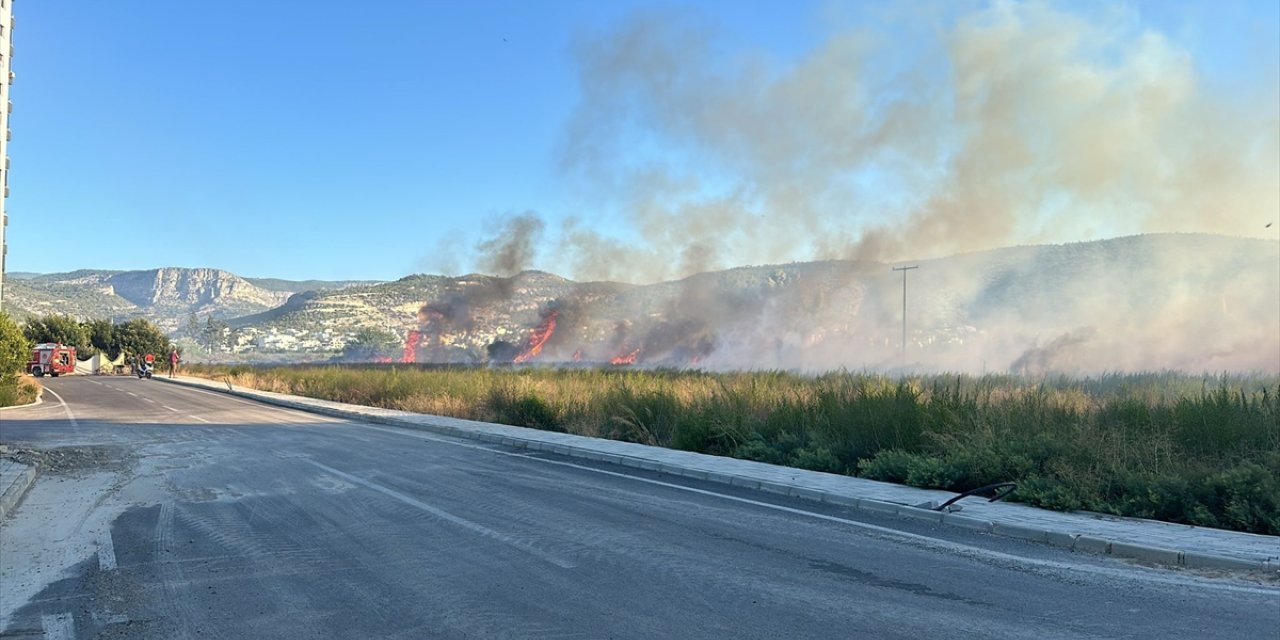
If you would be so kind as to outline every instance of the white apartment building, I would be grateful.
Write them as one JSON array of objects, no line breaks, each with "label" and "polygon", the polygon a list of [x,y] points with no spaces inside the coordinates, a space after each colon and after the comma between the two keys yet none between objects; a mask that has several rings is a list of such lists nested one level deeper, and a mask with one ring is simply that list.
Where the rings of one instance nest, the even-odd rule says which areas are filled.
[{"label": "white apartment building", "polygon": [[12,0],[0,0],[0,108],[0,157],[3,163],[0,167],[0,186],[3,190],[3,197],[0,197],[0,310],[3,310],[3,284],[7,258],[7,242],[5,238],[8,221],[5,204],[9,195],[8,183],[10,168],[10,162],[8,154],[8,143],[11,137],[9,121],[13,107],[10,95],[11,86],[14,76],[11,59],[13,55],[12,36],[14,25],[12,14]]}]

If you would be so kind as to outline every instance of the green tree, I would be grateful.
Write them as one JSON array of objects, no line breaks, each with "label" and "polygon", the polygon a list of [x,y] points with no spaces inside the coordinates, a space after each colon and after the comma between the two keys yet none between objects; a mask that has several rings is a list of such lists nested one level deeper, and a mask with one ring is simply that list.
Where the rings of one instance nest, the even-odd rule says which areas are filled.
[{"label": "green tree", "polygon": [[201,328],[196,314],[194,311],[190,313],[185,326],[185,330],[188,336],[194,339],[199,339],[201,332]]},{"label": "green tree", "polygon": [[135,319],[115,326],[112,349],[108,350],[109,358],[122,353],[129,356],[151,354],[159,358],[166,357],[173,345],[160,328],[144,319]]},{"label": "green tree", "polygon": [[98,351],[105,353],[111,358],[116,357],[111,353],[115,340],[115,326],[111,321],[103,319],[93,319],[82,323],[87,334],[90,345]]},{"label": "green tree", "polygon": [[347,361],[358,362],[369,362],[395,355],[400,349],[400,340],[396,335],[390,332],[373,328],[362,328],[355,335],[351,341],[345,345],[342,358]]},{"label": "green tree", "polygon": [[24,324],[22,331],[27,339],[35,343],[50,343],[54,342],[76,347],[81,356],[87,354],[92,355],[92,347],[86,327],[69,316],[61,315],[49,315],[45,316],[29,318]]},{"label": "green tree", "polygon": [[33,344],[14,320],[6,314],[0,313],[0,406],[8,406],[16,403],[18,395],[17,387],[19,376],[30,356]]},{"label": "green tree", "polygon": [[201,342],[209,352],[220,350],[229,345],[229,325],[226,321],[219,320],[209,316],[206,320],[205,326],[200,335]]}]

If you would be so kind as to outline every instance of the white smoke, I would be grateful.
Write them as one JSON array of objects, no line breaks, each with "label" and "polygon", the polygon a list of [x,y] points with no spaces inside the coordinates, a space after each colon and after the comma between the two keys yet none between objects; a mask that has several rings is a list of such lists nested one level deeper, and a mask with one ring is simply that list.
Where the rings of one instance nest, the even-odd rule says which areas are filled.
[{"label": "white smoke", "polygon": [[[598,196],[603,206],[617,207],[638,240],[607,237],[580,222],[562,236],[577,277],[653,281],[715,268],[821,258],[916,259],[1018,244],[1075,241],[1147,232],[1182,231],[1274,238],[1264,225],[1280,212],[1280,112],[1274,75],[1258,73],[1258,99],[1233,101],[1206,88],[1190,53],[1124,11],[1086,17],[1045,3],[999,2],[931,25],[869,25],[834,33],[798,61],[784,63],[757,52],[721,55],[715,32],[678,13],[644,13],[577,46],[582,98],[566,131],[565,169]],[[903,29],[914,37],[905,41],[892,37]]]}]

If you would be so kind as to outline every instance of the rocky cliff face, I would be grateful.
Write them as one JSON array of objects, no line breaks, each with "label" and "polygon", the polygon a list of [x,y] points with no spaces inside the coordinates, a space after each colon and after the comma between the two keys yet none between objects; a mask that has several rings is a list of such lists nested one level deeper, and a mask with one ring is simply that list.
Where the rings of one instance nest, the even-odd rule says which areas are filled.
[{"label": "rocky cliff face", "polygon": [[216,269],[161,268],[143,271],[80,271],[64,274],[43,275],[16,282],[17,286],[6,286],[6,308],[25,314],[41,315],[55,313],[85,318],[113,318],[120,320],[136,317],[146,318],[168,331],[174,331],[194,313],[200,317],[231,318],[260,312],[280,306],[291,294],[258,287],[234,274]]},{"label": "rocky cliff face", "polygon": [[262,289],[231,273],[215,269],[162,268],[148,271],[132,271],[115,274],[105,279],[117,295],[141,307],[166,315],[180,313],[228,317],[258,312],[278,306],[288,298],[288,293]]}]

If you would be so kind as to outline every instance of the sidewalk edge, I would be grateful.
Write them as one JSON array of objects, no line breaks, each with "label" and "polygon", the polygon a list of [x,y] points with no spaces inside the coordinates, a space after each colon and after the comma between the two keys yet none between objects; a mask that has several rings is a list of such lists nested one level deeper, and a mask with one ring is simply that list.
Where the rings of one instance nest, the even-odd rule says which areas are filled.
[{"label": "sidewalk edge", "polygon": [[17,480],[8,486],[0,497],[0,521],[15,508],[33,484],[38,473],[35,466],[21,465],[24,469]]}]

